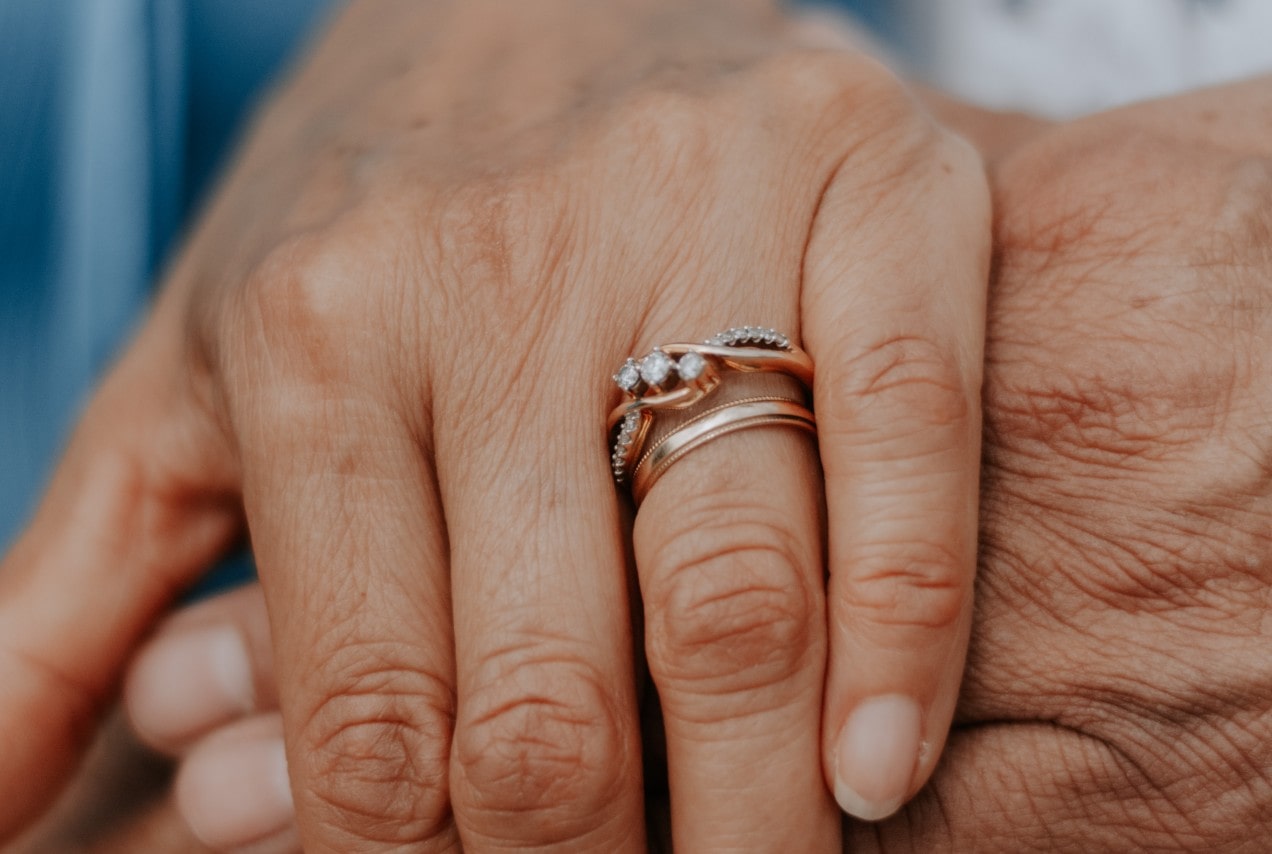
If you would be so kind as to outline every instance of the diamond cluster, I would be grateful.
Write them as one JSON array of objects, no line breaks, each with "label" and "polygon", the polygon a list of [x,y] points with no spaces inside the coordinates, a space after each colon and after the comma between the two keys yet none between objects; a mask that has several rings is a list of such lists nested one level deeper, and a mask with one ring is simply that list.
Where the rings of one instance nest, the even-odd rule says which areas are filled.
[{"label": "diamond cluster", "polygon": [[[677,360],[657,347],[641,359],[628,358],[612,379],[623,392],[635,395],[642,391],[642,387],[664,388],[671,384],[674,373],[681,381],[691,382],[698,379],[706,372],[708,365],[707,359],[695,352],[687,352]],[[791,342],[787,336],[771,328],[751,326],[741,326],[728,329],[711,337],[704,343],[714,346],[756,346],[787,350],[791,349]]]},{"label": "diamond cluster", "polygon": [[627,393],[636,394],[642,385],[658,388],[667,387],[674,373],[682,380],[687,382],[695,380],[703,375],[707,367],[707,360],[697,353],[691,352],[685,354],[677,361],[660,349],[655,349],[642,359],[629,358],[612,378],[620,389]]},{"label": "diamond cluster", "polygon": [[[673,387],[679,382],[695,382],[708,373],[711,361],[698,352],[686,352],[677,359],[660,348],[655,348],[642,358],[628,358],[612,378],[623,392],[634,397],[641,397],[648,389],[665,390]],[[768,327],[742,326],[729,328],[704,342],[711,346],[750,346],[790,351],[792,344],[787,336]],[[616,480],[622,482],[627,474],[627,466],[642,425],[642,415],[637,412],[628,412],[620,423],[614,442],[611,458],[612,471]],[[701,391],[708,393],[710,389],[704,386]]]},{"label": "diamond cluster", "polygon": [[626,461],[640,421],[640,416],[636,413],[628,413],[621,424],[615,443],[611,459],[613,473],[616,480],[620,482],[624,479],[626,468]]},{"label": "diamond cluster", "polygon": [[772,347],[784,350],[790,349],[791,345],[789,338],[785,335],[771,328],[746,326],[731,328],[720,333],[707,340],[706,344],[716,346],[740,346],[753,344]]}]

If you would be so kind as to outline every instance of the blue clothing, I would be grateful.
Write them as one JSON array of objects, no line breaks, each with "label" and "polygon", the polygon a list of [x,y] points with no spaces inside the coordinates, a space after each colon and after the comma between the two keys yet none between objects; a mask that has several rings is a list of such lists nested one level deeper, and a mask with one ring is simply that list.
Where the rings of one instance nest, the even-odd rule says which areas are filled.
[{"label": "blue clothing", "polygon": [[0,0],[0,550],[10,541],[31,511],[82,403],[142,314],[158,269],[204,190],[248,107],[331,0],[273,0],[247,3],[222,0]]},{"label": "blue clothing", "polygon": [[[0,552],[28,517],[85,398],[135,326],[146,305],[157,272],[208,185],[247,109],[334,0],[0,0]],[[853,5],[877,24],[888,0],[859,0]]]}]

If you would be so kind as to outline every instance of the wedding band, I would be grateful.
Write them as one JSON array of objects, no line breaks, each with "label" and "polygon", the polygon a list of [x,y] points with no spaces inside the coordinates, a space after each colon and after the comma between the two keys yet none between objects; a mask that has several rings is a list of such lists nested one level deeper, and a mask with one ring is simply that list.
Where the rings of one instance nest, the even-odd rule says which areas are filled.
[{"label": "wedding band", "polygon": [[743,326],[730,328],[701,343],[676,343],[660,345],[640,359],[628,358],[613,378],[624,395],[623,401],[611,411],[607,422],[612,438],[611,466],[615,480],[621,483],[630,477],[643,453],[645,443],[651,434],[651,425],[658,412],[670,410],[688,411],[713,396],[731,373],[784,373],[811,389],[814,364],[805,352],[792,344],[786,335],[766,327]]},{"label": "wedding band", "polygon": [[662,438],[641,457],[634,470],[632,488],[633,497],[638,506],[659,478],[676,462],[695,449],[715,439],[736,431],[760,426],[788,426],[816,433],[816,423],[812,412],[797,402],[782,398],[749,398],[711,409],[697,416]]}]

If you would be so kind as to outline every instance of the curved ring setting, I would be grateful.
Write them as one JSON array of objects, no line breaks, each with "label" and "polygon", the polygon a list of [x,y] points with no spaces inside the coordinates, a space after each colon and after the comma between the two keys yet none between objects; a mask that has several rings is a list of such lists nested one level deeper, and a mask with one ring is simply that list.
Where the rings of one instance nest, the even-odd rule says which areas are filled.
[{"label": "curved ring setting", "polygon": [[[643,452],[655,414],[664,410],[687,410],[709,398],[732,372],[769,372],[787,374],[811,389],[814,365],[806,353],[793,345],[787,336],[767,327],[741,326],[726,330],[700,343],[671,343],[653,348],[644,358],[628,358],[612,378],[625,397],[610,413],[607,424],[612,436],[611,468],[616,482],[626,482],[648,456]],[[724,432],[709,431],[658,468],[659,473],[694,447],[720,435],[760,423],[744,418]],[[703,415],[697,416],[671,435],[678,435],[700,421]],[[812,413],[792,400],[783,402],[800,408],[811,426]],[[673,436],[660,437],[658,447],[664,446]],[[736,403],[709,411],[716,412],[735,407]],[[784,416],[763,423],[785,423]]]}]

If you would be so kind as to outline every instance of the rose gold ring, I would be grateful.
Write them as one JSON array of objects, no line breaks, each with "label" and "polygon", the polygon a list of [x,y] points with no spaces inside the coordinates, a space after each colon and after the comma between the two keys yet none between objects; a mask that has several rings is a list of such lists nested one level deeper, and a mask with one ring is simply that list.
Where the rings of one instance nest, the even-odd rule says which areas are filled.
[{"label": "rose gold ring", "polygon": [[659,478],[676,462],[695,449],[715,439],[736,431],[760,426],[788,426],[816,433],[816,423],[812,412],[797,402],[782,398],[753,398],[738,401],[710,409],[694,418],[659,440],[641,458],[634,469],[632,491],[634,500],[639,505]]},{"label": "rose gold ring", "polygon": [[658,346],[641,359],[629,358],[612,378],[624,394],[624,400],[609,414],[608,425],[613,440],[611,462],[614,478],[621,483],[629,477],[642,453],[655,413],[665,410],[688,410],[714,394],[730,372],[769,372],[789,375],[810,389],[813,381],[813,363],[806,353],[793,345],[787,336],[770,328],[746,326],[730,328],[701,343],[675,343]]}]

